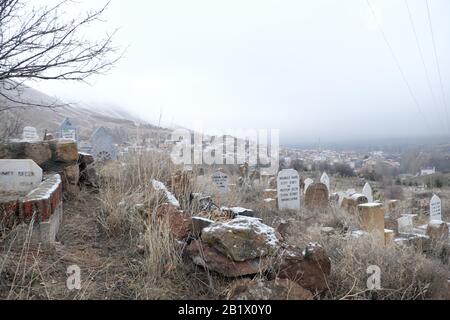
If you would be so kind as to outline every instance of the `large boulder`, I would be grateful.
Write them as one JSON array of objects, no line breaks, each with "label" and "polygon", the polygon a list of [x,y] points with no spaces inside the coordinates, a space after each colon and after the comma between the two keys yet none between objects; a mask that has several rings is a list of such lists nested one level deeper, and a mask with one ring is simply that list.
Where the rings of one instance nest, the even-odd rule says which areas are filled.
[{"label": "large boulder", "polygon": [[178,240],[184,240],[188,238],[192,231],[192,220],[191,216],[187,214],[173,206],[167,203],[165,203],[157,207],[156,212],[157,217],[161,220],[167,219],[169,229],[174,238]]},{"label": "large boulder", "polygon": [[187,254],[195,264],[204,268],[221,274],[226,277],[236,277],[256,274],[264,272],[268,269],[268,262],[264,259],[255,259],[239,262],[233,261],[229,259],[219,251],[210,245],[194,239],[186,249]]},{"label": "large boulder", "polygon": [[328,288],[327,279],[331,272],[331,262],[324,249],[320,245],[311,243],[307,247],[304,251],[298,248],[290,247],[281,255],[281,263],[279,267],[278,277],[290,279],[300,285],[300,286],[313,292],[323,292]]},{"label": "large boulder", "polygon": [[275,253],[279,247],[279,243],[281,236],[272,228],[262,223],[259,219],[240,216],[237,218],[228,222],[216,223],[204,229],[202,233],[202,240],[215,248],[226,256],[235,261],[244,261],[266,256]]},{"label": "large boulder", "polygon": [[78,160],[78,150],[76,142],[72,140],[66,140],[58,139],[49,141],[51,148],[53,152],[54,162],[70,163],[76,163]]},{"label": "large boulder", "polygon": [[47,162],[52,159],[52,154],[51,149],[48,143],[44,142],[35,142],[31,143],[24,143],[24,148],[23,150],[24,154],[24,158],[32,159],[33,160],[40,166],[41,166]]},{"label": "large boulder", "polygon": [[210,226],[210,225],[214,224],[214,221],[203,217],[195,216],[193,216],[191,222],[192,220],[192,234],[194,238],[199,238],[201,235],[203,229]]},{"label": "large boulder", "polygon": [[247,279],[238,280],[232,287],[227,298],[230,300],[312,300],[313,296],[311,292],[303,288],[296,283],[288,279],[284,279],[276,278],[275,280],[271,281],[260,279],[251,280]]}]

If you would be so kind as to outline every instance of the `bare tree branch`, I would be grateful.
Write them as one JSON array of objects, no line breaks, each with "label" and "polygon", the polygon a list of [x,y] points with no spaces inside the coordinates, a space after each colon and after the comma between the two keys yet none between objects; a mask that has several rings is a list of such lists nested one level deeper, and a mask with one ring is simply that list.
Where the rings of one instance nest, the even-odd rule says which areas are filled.
[{"label": "bare tree branch", "polygon": [[87,28],[100,21],[110,2],[98,10],[91,11],[80,17],[67,19],[63,11],[71,0],[61,0],[52,6],[33,7],[31,0],[0,0],[0,96],[12,103],[0,107],[0,111],[23,106],[45,106],[38,103],[23,101],[6,91],[17,90],[19,84],[31,80],[61,80],[84,81],[91,75],[106,73],[122,57],[118,48],[113,46],[113,38],[117,30],[96,41],[86,40],[83,35]]}]

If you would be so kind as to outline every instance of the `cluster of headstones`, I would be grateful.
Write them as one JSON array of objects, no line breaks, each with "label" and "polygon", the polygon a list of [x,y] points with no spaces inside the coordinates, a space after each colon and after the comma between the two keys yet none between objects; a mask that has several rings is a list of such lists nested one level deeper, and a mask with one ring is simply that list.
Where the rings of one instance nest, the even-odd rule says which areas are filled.
[{"label": "cluster of headstones", "polygon": [[[109,130],[103,127],[100,127],[95,130],[88,142],[84,145],[79,144],[79,149],[82,151],[93,155],[96,161],[100,161],[102,162],[110,160],[116,160],[118,155],[117,148],[115,147],[113,138]],[[55,138],[69,140],[73,140],[77,142],[79,138],[78,134],[78,130],[72,123],[68,117],[59,126],[55,133]],[[53,138],[52,134],[48,133],[43,139],[39,138],[36,128],[27,126],[23,130],[22,141],[33,142],[44,140],[49,140]]]}]

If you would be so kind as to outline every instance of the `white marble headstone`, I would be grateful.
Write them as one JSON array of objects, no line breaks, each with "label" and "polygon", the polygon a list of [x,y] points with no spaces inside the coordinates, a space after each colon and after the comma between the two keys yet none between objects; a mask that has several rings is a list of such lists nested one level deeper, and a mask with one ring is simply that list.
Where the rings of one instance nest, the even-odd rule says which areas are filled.
[{"label": "white marble headstone", "polygon": [[326,172],[325,171],[321,177],[320,182],[326,185],[329,193],[331,192],[330,187],[330,179]]},{"label": "white marble headstone", "polygon": [[0,162],[0,191],[9,192],[28,192],[35,188],[42,182],[43,171],[33,160],[25,159],[2,160]]},{"label": "white marble headstone", "polygon": [[441,200],[437,195],[433,195],[430,202],[430,221],[442,221],[442,215]]},{"label": "white marble headstone", "polygon": [[314,181],[312,179],[308,178],[304,180],[304,193],[306,193],[306,191],[310,185],[314,183]]},{"label": "white marble headstone", "polygon": [[37,131],[35,127],[24,127],[23,131],[22,138],[24,141],[38,141],[39,139],[38,134],[37,136]]},{"label": "white marble headstone", "polygon": [[216,187],[219,189],[220,193],[227,193],[228,191],[228,175],[220,171],[216,171],[212,176],[212,180]]},{"label": "white marble headstone", "polygon": [[369,203],[373,203],[374,199],[373,196],[373,192],[372,188],[369,183],[366,183],[364,186],[363,191],[362,189],[362,194],[366,196],[368,200]]},{"label": "white marble headstone", "polygon": [[300,193],[299,175],[297,171],[293,169],[287,169],[279,172],[277,179],[277,186],[278,204],[279,210],[300,210]]}]

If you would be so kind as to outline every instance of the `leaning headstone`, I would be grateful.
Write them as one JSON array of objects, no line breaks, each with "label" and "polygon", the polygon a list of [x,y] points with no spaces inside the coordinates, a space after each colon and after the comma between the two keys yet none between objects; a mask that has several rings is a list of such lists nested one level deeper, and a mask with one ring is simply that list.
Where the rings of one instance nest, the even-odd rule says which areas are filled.
[{"label": "leaning headstone", "polygon": [[306,191],[310,185],[314,183],[314,181],[310,178],[308,178],[304,180],[304,193],[306,193]]},{"label": "leaning headstone", "polygon": [[106,128],[100,127],[93,134],[90,140],[90,144],[92,147],[91,153],[94,157],[96,161],[100,161],[117,160],[117,150],[114,145],[114,141],[112,136]]},{"label": "leaning headstone", "polygon": [[328,193],[330,193],[330,179],[326,172],[325,171],[321,177],[320,182],[326,185],[328,190]]},{"label": "leaning headstone", "polygon": [[15,160],[0,160],[0,191],[7,192],[28,192],[35,188],[42,182],[43,174],[42,170],[33,160],[23,159],[18,160],[14,159]]},{"label": "leaning headstone", "polygon": [[299,175],[297,171],[293,169],[287,169],[279,172],[277,179],[277,184],[278,206],[279,210],[300,210],[300,197],[299,193],[300,189],[299,180]]},{"label": "leaning headstone", "polygon": [[212,176],[212,180],[213,182],[220,192],[221,193],[227,193],[228,191],[228,175],[220,171],[216,171]]},{"label": "leaning headstone", "polygon": [[36,128],[34,127],[24,127],[22,136],[22,140],[27,141],[33,142],[34,141],[39,141],[39,137],[38,137]]},{"label": "leaning headstone", "polygon": [[369,203],[372,203],[374,200],[373,195],[373,191],[369,183],[366,183],[361,193],[367,197]]},{"label": "leaning headstone", "polygon": [[397,220],[398,224],[398,232],[401,233],[410,234],[414,233],[413,216],[411,215],[405,215]]},{"label": "leaning headstone", "polygon": [[441,200],[437,195],[433,195],[430,202],[430,221],[442,221],[442,215]]}]

